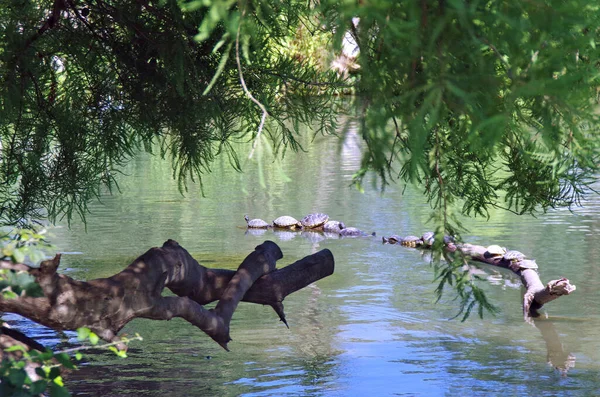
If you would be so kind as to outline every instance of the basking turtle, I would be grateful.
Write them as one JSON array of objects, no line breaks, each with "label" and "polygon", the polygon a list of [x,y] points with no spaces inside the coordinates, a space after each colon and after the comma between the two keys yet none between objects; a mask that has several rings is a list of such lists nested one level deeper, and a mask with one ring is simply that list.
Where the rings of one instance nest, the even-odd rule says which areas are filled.
[{"label": "basking turtle", "polygon": [[433,245],[434,241],[435,233],[430,231],[424,233],[421,238],[422,241],[424,246],[429,247],[430,247]]},{"label": "basking turtle", "polygon": [[347,227],[345,228],[340,230],[340,235],[346,237],[358,237],[375,236],[375,232],[374,231],[371,235],[357,228],[353,227]]},{"label": "basking turtle", "polygon": [[538,269],[538,266],[535,260],[520,260],[522,261],[518,262],[518,265],[520,269]]},{"label": "basking turtle", "polygon": [[503,255],[503,259],[513,262],[519,262],[525,259],[525,255],[522,253],[518,251],[514,250],[509,250]]},{"label": "basking turtle", "polygon": [[323,226],[323,230],[324,232],[333,233],[340,233],[341,230],[345,228],[345,224],[342,222],[332,220],[328,220]]},{"label": "basking turtle", "polygon": [[445,235],[444,238],[444,245],[448,245],[452,244],[456,242],[454,237],[449,235]]},{"label": "basking turtle", "polygon": [[281,216],[279,217],[273,221],[273,227],[278,228],[285,229],[289,229],[293,230],[302,226],[300,222],[301,221],[299,221],[293,217],[289,216]]},{"label": "basking turtle", "polygon": [[301,220],[302,228],[307,229],[313,229],[322,227],[329,219],[328,215],[321,213],[314,213],[306,216]]},{"label": "basking turtle", "polygon": [[405,237],[401,239],[400,244],[404,246],[411,247],[415,248],[420,246],[424,243],[420,237],[410,235]]},{"label": "basking turtle", "polygon": [[503,257],[506,252],[506,248],[502,247],[498,245],[491,245],[487,247],[487,251],[484,253],[484,257],[488,258],[492,258]]},{"label": "basking turtle", "polygon": [[397,235],[392,235],[388,237],[382,237],[382,240],[385,245],[385,243],[394,244],[400,244],[403,239],[404,238]]},{"label": "basking turtle", "polygon": [[265,229],[270,227],[271,225],[261,219],[249,219],[248,215],[245,215],[245,219],[247,223],[248,228],[252,228]]}]

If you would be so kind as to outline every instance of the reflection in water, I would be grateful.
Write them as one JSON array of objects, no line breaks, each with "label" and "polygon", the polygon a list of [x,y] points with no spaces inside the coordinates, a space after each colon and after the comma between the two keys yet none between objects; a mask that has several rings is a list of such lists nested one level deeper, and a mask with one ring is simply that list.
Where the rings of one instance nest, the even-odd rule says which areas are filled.
[{"label": "reflection in water", "polygon": [[555,368],[564,376],[566,376],[568,371],[575,366],[575,356],[569,352],[565,350],[558,334],[551,320],[539,318],[533,320],[535,327],[540,330],[542,337],[546,343],[547,355],[547,360],[548,364]]},{"label": "reflection in water", "polygon": [[245,233],[250,235],[260,237],[264,235],[267,231],[267,229],[249,228],[248,228]]},{"label": "reflection in water", "polygon": [[[583,211],[555,211],[533,218],[492,211],[490,218],[464,220],[472,235],[463,235],[464,240],[486,245],[491,242],[514,248],[537,260],[543,281],[567,276],[578,288],[577,292],[545,306],[550,319],[565,318],[562,322],[535,323],[538,330],[523,321],[518,277],[485,265],[469,268],[489,281],[479,284],[501,311],[497,316],[471,317],[465,322],[447,320],[456,314],[457,304],[450,290],[438,304],[433,304],[435,286],[427,252],[382,244],[380,239],[347,239],[316,233],[300,239],[301,232],[262,230],[247,232],[243,214],[256,214],[271,220],[282,214],[326,213],[332,218],[386,236],[394,233],[408,235],[431,229],[431,210],[419,192],[391,184],[383,195],[367,182],[362,194],[349,185],[360,162],[360,137],[351,129],[338,140],[318,138],[302,152],[272,163],[263,161],[264,188],[258,175],[258,165],[248,162],[243,175],[232,171],[224,158],[214,163],[214,173],[203,178],[205,199],[190,184],[190,193],[183,198],[172,180],[169,163],[142,155],[124,172],[130,176],[119,181],[122,195],[102,197],[103,204],[92,204],[87,231],[82,224],[52,229],[52,240],[60,251],[83,253],[64,256],[60,270],[82,279],[105,277],[118,272],[136,256],[170,238],[177,240],[201,263],[219,268],[236,268],[244,257],[266,238],[278,242],[285,257],[278,262],[279,268],[325,247],[335,254],[335,274],[287,297],[284,303],[290,330],[280,323],[270,307],[241,303],[232,319],[230,353],[225,352],[204,334],[181,320],[163,321],[135,320],[122,331],[131,334],[138,332],[146,339],[132,347],[126,361],[101,352],[86,354],[87,363],[69,375],[68,383],[76,396],[231,396],[287,395],[342,396],[362,395],[455,396],[474,395],[497,396],[577,396],[600,395],[600,305],[600,275],[597,262],[600,252],[600,199],[592,199]],[[58,334],[20,320],[20,326],[50,345],[61,343]],[[568,377],[557,376],[547,362],[567,373]],[[569,354],[577,358],[577,367],[570,367]],[[573,317],[591,319],[574,323]]]},{"label": "reflection in water", "polygon": [[274,230],[273,233],[280,241],[290,241],[298,236],[300,233],[299,231],[279,230]]}]

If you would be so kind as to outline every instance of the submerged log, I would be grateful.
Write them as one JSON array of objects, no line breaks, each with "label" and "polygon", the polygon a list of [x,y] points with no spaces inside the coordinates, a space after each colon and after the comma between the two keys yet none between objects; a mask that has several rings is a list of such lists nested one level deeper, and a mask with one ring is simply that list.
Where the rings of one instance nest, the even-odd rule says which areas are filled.
[{"label": "submerged log", "polygon": [[[60,261],[60,253],[51,260],[42,262],[39,269],[0,260],[0,268],[25,271],[31,274],[41,286],[44,296],[35,298],[24,296],[13,299],[5,299],[0,296],[0,311],[16,313],[56,330],[73,330],[86,326],[107,342],[119,340],[117,334],[127,323],[135,318],[147,318],[159,320],[169,320],[174,317],[181,317],[202,330],[225,349],[230,340],[229,325],[232,315],[240,301],[271,305],[282,321],[286,323],[282,302],[286,296],[324,277],[331,275],[334,270],[334,261],[332,253],[326,249],[304,258],[282,269],[275,269],[276,261],[283,257],[281,250],[274,242],[266,241],[249,254],[236,271],[204,268],[186,250],[173,240],[168,240],[160,247],[152,248],[135,260],[123,271],[110,277],[82,282],[56,272]],[[215,309],[206,310],[202,305],[219,300]],[[178,296],[161,296],[165,287]]]}]

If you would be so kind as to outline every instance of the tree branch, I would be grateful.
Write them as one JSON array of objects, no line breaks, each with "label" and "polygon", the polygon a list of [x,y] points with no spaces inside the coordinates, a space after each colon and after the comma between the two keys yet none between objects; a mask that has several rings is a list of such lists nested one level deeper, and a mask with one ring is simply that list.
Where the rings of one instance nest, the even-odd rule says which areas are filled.
[{"label": "tree branch", "polygon": [[[200,265],[186,250],[173,240],[169,240],[160,247],[152,248],[134,261],[127,268],[111,277],[92,280],[86,282],[74,280],[56,272],[60,261],[60,254],[51,260],[42,262],[39,269],[0,260],[0,268],[29,272],[36,280],[42,289],[45,297],[35,298],[24,296],[13,299],[0,298],[0,310],[19,314],[56,330],[74,330],[81,327],[87,327],[108,342],[119,340],[117,333],[131,320],[138,317],[162,320],[180,317],[202,330],[226,349],[229,341],[229,322],[240,301],[271,305],[286,325],[282,302],[287,295],[333,273],[334,261],[330,250],[324,250],[304,258],[289,266],[277,270],[274,263],[283,256],[277,244],[267,240],[249,254],[236,271],[217,269],[208,269]],[[215,310],[207,310],[202,305],[219,299]],[[163,297],[162,292],[166,286],[178,296]]]}]

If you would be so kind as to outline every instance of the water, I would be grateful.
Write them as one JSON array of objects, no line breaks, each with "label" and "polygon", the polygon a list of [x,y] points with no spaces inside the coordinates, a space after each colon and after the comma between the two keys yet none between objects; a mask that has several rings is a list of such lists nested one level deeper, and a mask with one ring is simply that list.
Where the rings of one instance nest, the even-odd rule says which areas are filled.
[{"label": "water", "polygon": [[[592,196],[583,209],[553,211],[537,218],[494,212],[490,219],[465,220],[471,234],[464,236],[467,241],[486,245],[494,243],[519,250],[536,259],[544,282],[565,276],[578,286],[575,294],[558,299],[545,307],[548,318],[537,323],[537,328],[522,321],[520,280],[510,273],[481,265],[487,279],[481,283],[489,298],[502,309],[498,316],[472,317],[465,322],[450,319],[458,310],[451,294],[435,305],[432,269],[417,250],[381,244],[380,236],[418,234],[433,227],[427,223],[431,210],[417,190],[392,184],[382,196],[377,187],[367,182],[364,195],[349,185],[360,160],[360,139],[352,131],[341,138],[317,138],[304,152],[273,162],[266,151],[255,153],[263,162],[246,161],[244,174],[233,172],[225,159],[218,160],[204,180],[204,199],[197,185],[191,184],[184,197],[179,194],[167,162],[143,154],[132,163],[120,181],[121,194],[102,197],[102,204],[93,204],[86,229],[81,222],[51,228],[51,239],[64,257],[59,270],[77,279],[103,278],[117,272],[150,247],[160,245],[168,238],[175,239],[206,267],[235,268],[254,247],[266,239],[277,241],[284,254],[279,267],[326,247],[333,252],[336,262],[335,274],[287,297],[284,303],[290,329],[281,324],[271,308],[242,303],[232,317],[230,352],[225,352],[207,336],[181,319],[167,321],[133,320],[122,332],[143,335],[144,342],[134,342],[125,361],[105,352],[86,353],[86,362],[66,378],[71,391],[77,396],[284,396],[390,396],[536,395],[579,396],[600,395],[600,291],[600,275],[597,262],[600,252],[600,199]],[[244,214],[270,221],[285,213],[298,217],[317,210],[369,232],[376,231],[378,238],[309,240],[299,235],[278,235],[269,230],[262,235],[246,234]],[[54,347],[73,343],[73,334],[58,334],[13,316],[12,322],[29,329],[29,334]]]}]

